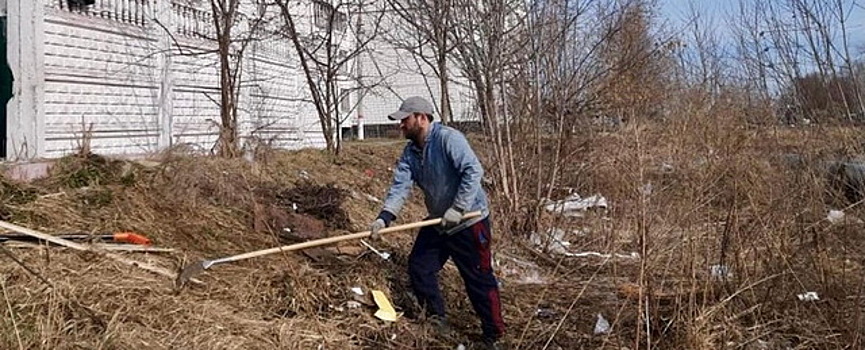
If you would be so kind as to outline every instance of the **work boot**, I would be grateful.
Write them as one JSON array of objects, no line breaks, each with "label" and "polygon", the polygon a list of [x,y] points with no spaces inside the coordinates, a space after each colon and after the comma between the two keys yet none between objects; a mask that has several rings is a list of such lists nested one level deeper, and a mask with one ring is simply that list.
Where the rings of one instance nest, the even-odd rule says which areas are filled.
[{"label": "work boot", "polygon": [[450,336],[452,330],[446,317],[438,315],[433,315],[429,317],[429,323],[437,334],[444,337]]}]

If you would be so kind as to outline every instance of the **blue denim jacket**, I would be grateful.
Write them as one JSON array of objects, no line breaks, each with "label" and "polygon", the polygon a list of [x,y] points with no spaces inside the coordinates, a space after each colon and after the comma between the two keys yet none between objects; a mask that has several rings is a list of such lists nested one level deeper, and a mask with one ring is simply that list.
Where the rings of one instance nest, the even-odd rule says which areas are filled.
[{"label": "blue denim jacket", "polygon": [[440,217],[452,206],[466,212],[480,210],[484,214],[480,217],[469,220],[448,231],[456,232],[477,222],[488,216],[488,204],[486,194],[480,183],[484,173],[481,164],[462,133],[454,129],[436,122],[432,124],[423,150],[419,149],[412,140],[405,147],[394,172],[394,180],[385,200],[383,210],[397,216],[411,192],[412,184],[417,184],[424,194],[426,206],[430,217]]}]

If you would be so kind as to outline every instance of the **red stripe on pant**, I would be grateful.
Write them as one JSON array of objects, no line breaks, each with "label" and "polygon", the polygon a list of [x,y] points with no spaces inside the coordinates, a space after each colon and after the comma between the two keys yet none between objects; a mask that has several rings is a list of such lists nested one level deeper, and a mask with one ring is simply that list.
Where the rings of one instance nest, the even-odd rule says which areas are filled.
[{"label": "red stripe on pant", "polygon": [[[501,309],[501,303],[497,280],[494,275],[492,267],[492,255],[491,251],[492,239],[490,225],[487,218],[471,226],[471,230],[475,241],[475,247],[480,259],[479,264],[479,268],[482,274],[492,276],[492,280],[495,281],[495,285],[489,288],[486,295],[489,305],[489,310],[478,310],[483,323],[488,323],[483,325],[485,336],[498,338],[504,334],[505,330]],[[481,305],[475,305],[476,309]]]}]

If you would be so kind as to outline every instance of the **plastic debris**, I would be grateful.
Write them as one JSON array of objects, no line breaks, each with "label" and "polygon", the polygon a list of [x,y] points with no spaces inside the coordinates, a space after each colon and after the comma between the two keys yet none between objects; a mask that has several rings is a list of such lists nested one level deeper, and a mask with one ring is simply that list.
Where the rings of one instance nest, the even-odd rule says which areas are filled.
[{"label": "plastic debris", "polygon": [[597,252],[580,252],[578,253],[572,252],[567,248],[572,244],[563,238],[565,233],[562,229],[552,229],[549,233],[544,235],[532,233],[529,240],[536,246],[550,253],[564,255],[570,257],[587,257],[591,256],[603,258],[639,259],[639,254],[632,252],[629,254],[622,254],[616,253],[612,254],[608,254]]},{"label": "plastic debris", "polygon": [[380,203],[381,201],[380,199],[376,197],[369,194],[363,193],[364,197],[368,200],[375,203]]},{"label": "plastic debris", "polygon": [[844,212],[840,210],[830,210],[827,215],[826,220],[833,224],[861,224],[865,223],[860,219],[854,216],[849,216]]},{"label": "plastic debris", "polygon": [[364,295],[363,289],[360,287],[352,287],[351,290],[354,293],[358,295]]},{"label": "plastic debris", "polygon": [[710,266],[710,273],[712,277],[717,278],[728,278],[732,277],[732,273],[728,265],[717,264],[719,265],[714,265]]},{"label": "plastic debris", "polygon": [[556,313],[554,310],[546,308],[538,308],[536,311],[536,317],[543,319],[555,317]]},{"label": "plastic debris", "polygon": [[456,350],[466,350],[466,346],[463,344],[459,344],[456,348]]},{"label": "plastic debris", "polygon": [[812,292],[807,292],[802,294],[798,294],[797,296],[800,301],[816,301],[820,300],[818,295],[816,292],[810,291]]},{"label": "plastic debris", "polygon": [[603,317],[601,313],[597,313],[597,320],[594,329],[594,334],[606,334],[610,333],[611,329],[609,322]]},{"label": "plastic debris", "polygon": [[605,197],[597,194],[583,199],[579,194],[574,193],[570,195],[563,200],[557,201],[547,201],[545,208],[547,211],[560,214],[566,217],[583,217],[588,209],[595,208],[608,209],[608,203]]},{"label": "plastic debris", "polygon": [[515,284],[546,284],[547,282],[541,274],[540,269],[537,264],[499,253],[500,254],[496,254],[495,265],[497,270],[500,271],[501,275],[509,281]]},{"label": "plastic debris", "polygon": [[640,187],[640,191],[643,195],[647,197],[652,195],[654,191],[654,187],[652,183],[646,183]]},{"label": "plastic debris", "polygon": [[395,322],[402,314],[395,311],[391,303],[384,293],[377,290],[373,290],[372,293],[375,302],[379,309],[374,315],[376,317],[382,320],[386,321]]},{"label": "plastic debris", "polygon": [[675,168],[672,164],[664,162],[664,163],[661,164],[660,168],[663,173],[670,173],[674,171],[675,169]]},{"label": "plastic debris", "polygon": [[841,223],[844,220],[845,214],[843,211],[837,210],[830,210],[826,218],[830,223],[835,224]]},{"label": "plastic debris", "polygon": [[376,203],[380,203],[381,201],[380,199],[367,193],[352,191],[350,193],[353,198],[360,199],[365,199],[371,202]]},{"label": "plastic debris", "polygon": [[540,274],[537,269],[530,269],[525,272],[515,283],[520,284],[546,284],[547,282]]}]

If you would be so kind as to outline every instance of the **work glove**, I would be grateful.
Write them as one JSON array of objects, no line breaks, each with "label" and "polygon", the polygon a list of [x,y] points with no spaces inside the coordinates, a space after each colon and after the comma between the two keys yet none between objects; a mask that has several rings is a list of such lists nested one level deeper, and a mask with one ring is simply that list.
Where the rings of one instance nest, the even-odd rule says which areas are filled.
[{"label": "work glove", "polygon": [[370,239],[377,241],[381,239],[380,233],[379,231],[384,228],[389,226],[392,221],[396,219],[395,215],[383,209],[379,214],[376,220],[373,221],[370,225],[370,232],[371,230]]},{"label": "work glove", "polygon": [[442,217],[441,222],[441,226],[447,230],[456,227],[462,220],[463,215],[462,211],[454,207],[451,207],[446,211]]},{"label": "work glove", "polygon": [[385,222],[382,218],[377,218],[376,220],[371,223],[370,228],[371,233],[370,235],[370,239],[376,241],[380,240],[381,236],[379,231],[387,226]]}]

